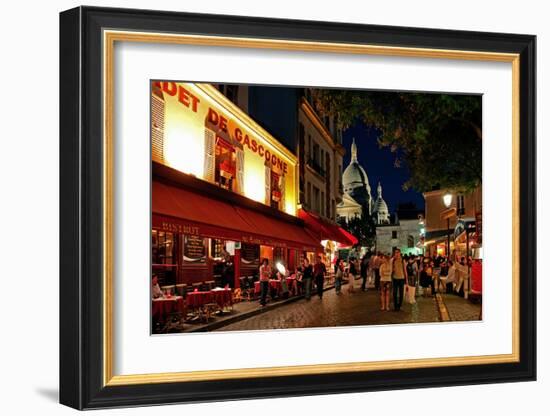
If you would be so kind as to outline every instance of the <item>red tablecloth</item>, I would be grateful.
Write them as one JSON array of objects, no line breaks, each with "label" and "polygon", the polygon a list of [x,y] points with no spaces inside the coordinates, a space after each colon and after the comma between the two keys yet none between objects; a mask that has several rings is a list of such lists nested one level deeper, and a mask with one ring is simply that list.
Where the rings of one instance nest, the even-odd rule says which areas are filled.
[{"label": "red tablecloth", "polygon": [[289,290],[293,290],[296,286],[296,277],[287,277],[286,279],[288,287]]},{"label": "red tablecloth", "polygon": [[233,303],[233,297],[232,290],[228,288],[229,289],[213,290],[211,292],[214,298],[214,302],[216,302],[221,308],[232,305]]},{"label": "red tablecloth", "polygon": [[159,321],[165,321],[168,314],[174,312],[178,312],[185,313],[185,308],[182,296],[173,296],[169,298],[153,299],[152,302],[152,316]]},{"label": "red tablecloth", "polygon": [[[281,281],[276,279],[270,279],[269,281],[269,285],[270,289],[274,289],[275,290],[280,291],[281,287]],[[260,282],[256,281],[258,282],[255,282],[254,292],[257,294],[260,293]]]},{"label": "red tablecloth", "polygon": [[192,308],[198,308],[203,306],[209,303],[217,303],[221,308],[232,305],[233,301],[232,290],[228,288],[229,289],[221,289],[209,291],[201,291],[191,292],[187,294],[187,305]]},{"label": "red tablecloth", "polygon": [[214,296],[211,291],[197,291],[193,292],[189,292],[187,295],[187,305],[192,308],[198,308],[203,306],[208,303],[212,303],[214,300]]}]

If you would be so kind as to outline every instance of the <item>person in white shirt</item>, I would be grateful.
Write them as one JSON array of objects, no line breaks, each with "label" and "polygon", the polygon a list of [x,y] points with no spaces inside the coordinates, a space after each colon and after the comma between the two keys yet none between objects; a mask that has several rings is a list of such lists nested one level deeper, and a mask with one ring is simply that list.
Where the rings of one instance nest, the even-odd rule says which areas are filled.
[{"label": "person in white shirt", "polygon": [[448,269],[446,283],[446,292],[449,293],[453,293],[454,289],[454,286],[456,282],[456,268],[455,264],[452,260],[448,260]]},{"label": "person in white shirt", "polygon": [[380,302],[381,306],[380,309],[382,312],[383,310],[390,311],[390,296],[392,277],[392,271],[389,256],[383,254],[379,254],[378,256],[380,264],[379,270],[380,284]]},{"label": "person in white shirt", "polygon": [[162,298],[164,297],[164,295],[161,288],[160,287],[158,281],[158,277],[155,275],[153,275],[152,280],[152,297],[153,299]]}]

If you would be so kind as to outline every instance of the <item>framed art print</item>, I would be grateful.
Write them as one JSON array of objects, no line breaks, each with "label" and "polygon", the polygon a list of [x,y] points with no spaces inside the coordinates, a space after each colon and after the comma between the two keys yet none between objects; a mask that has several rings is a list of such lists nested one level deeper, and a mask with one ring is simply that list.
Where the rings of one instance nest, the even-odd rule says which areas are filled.
[{"label": "framed art print", "polygon": [[61,156],[60,403],[79,409],[534,380],[536,372],[535,301],[535,36],[133,10],[81,7],[60,14],[60,150]]}]

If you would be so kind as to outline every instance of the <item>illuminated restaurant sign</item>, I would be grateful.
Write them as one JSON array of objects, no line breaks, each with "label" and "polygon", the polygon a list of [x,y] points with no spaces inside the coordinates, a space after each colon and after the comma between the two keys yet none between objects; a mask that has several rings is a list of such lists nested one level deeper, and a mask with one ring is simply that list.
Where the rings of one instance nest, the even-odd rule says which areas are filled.
[{"label": "illuminated restaurant sign", "polygon": [[296,157],[245,113],[210,84],[183,83],[167,81],[154,81],[152,85],[152,146],[153,160],[220,186],[224,188],[288,213],[295,216],[298,193],[296,181]]},{"label": "illuminated restaurant sign", "polygon": [[[285,175],[288,170],[287,163],[274,153],[267,149],[254,138],[251,139],[248,134],[244,133],[241,128],[235,123],[230,123],[230,120],[209,106],[207,113],[207,121],[212,125],[217,127],[224,132],[230,134],[247,149],[257,154],[268,162],[280,169]],[[174,82],[157,82],[153,84],[164,92],[171,96],[177,97],[180,104],[194,112],[197,113],[199,109],[200,99],[186,88]],[[229,131],[229,124],[233,124],[233,132]]]}]

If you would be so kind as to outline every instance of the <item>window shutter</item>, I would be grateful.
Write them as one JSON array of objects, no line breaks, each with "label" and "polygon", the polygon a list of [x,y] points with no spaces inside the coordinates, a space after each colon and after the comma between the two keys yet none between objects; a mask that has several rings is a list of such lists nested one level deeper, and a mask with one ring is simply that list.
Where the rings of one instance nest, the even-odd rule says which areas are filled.
[{"label": "window shutter", "polygon": [[244,153],[243,149],[236,148],[236,170],[237,192],[244,195]]},{"label": "window shutter", "polygon": [[271,170],[269,166],[265,166],[265,203],[270,206],[271,204]]},{"label": "window shutter", "polygon": [[154,94],[153,93],[151,105],[152,106],[151,121],[152,156],[152,160],[161,163],[164,161],[163,154],[164,125],[165,109],[165,103],[161,98]]},{"label": "window shutter", "polygon": [[285,203],[285,190],[286,186],[285,176],[283,175],[281,175],[279,181],[280,181],[280,185],[281,195],[279,206],[280,210],[285,211],[286,206]]},{"label": "window shutter", "polygon": [[204,172],[203,179],[213,183],[215,179],[215,136],[214,132],[208,129],[205,129],[205,151],[204,168]]}]

